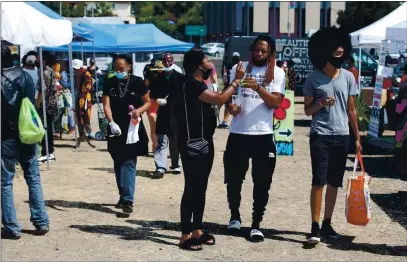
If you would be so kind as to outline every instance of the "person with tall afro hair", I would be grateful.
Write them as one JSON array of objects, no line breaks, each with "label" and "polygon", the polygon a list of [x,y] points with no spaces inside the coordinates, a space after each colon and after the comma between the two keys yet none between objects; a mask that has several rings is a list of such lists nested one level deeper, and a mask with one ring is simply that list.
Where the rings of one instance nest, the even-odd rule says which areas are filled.
[{"label": "person with tall afro hair", "polygon": [[[311,234],[307,242],[313,245],[319,243],[321,238],[328,239],[339,239],[340,235],[331,227],[331,220],[337,196],[338,187],[342,187],[347,158],[349,150],[350,129],[352,129],[355,140],[355,147],[358,154],[362,151],[360,140],[355,102],[355,97],[358,93],[355,79],[352,73],[342,68],[342,64],[349,58],[352,49],[350,35],[340,29],[332,27],[319,30],[310,38],[308,55],[316,70],[308,75],[303,89],[305,114],[312,117],[310,132],[310,146],[312,169],[311,212],[312,219]],[[319,224],[323,188],[327,184],[324,219],[320,228]]]}]

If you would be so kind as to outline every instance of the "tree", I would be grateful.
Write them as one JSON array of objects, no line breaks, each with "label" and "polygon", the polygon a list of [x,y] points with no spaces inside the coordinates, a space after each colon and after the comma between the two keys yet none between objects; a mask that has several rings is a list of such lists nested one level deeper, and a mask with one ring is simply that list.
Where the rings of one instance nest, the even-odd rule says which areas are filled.
[{"label": "tree", "polygon": [[98,17],[109,16],[113,16],[113,7],[111,3],[105,2],[99,2],[96,4],[96,8],[94,10],[94,16],[100,16]]},{"label": "tree", "polygon": [[185,39],[184,35],[185,25],[201,25],[203,22],[203,5],[199,2],[134,2],[133,7],[138,23],[152,23],[163,32],[172,36],[178,39]]},{"label": "tree", "polygon": [[[62,16],[67,17],[83,17],[84,14],[85,2],[75,2],[75,4],[67,2],[62,2]],[[40,2],[43,4],[54,11],[59,14],[60,12],[60,2],[48,1],[42,1],[44,2]]]},{"label": "tree", "polygon": [[346,7],[344,11],[339,11],[338,14],[337,22],[340,27],[345,29],[349,32],[353,32],[365,27],[379,20],[396,9],[396,8],[400,6],[400,2],[372,2],[346,2]]}]

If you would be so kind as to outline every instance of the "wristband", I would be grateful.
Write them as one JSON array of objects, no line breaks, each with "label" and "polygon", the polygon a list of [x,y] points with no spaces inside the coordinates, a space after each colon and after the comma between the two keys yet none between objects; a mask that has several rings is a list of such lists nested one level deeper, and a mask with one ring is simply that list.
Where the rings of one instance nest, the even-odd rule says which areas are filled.
[{"label": "wristband", "polygon": [[236,83],[236,87],[235,87],[236,89],[238,85],[239,85],[236,80],[233,80],[232,83]]},{"label": "wristband", "polygon": [[257,89],[254,91],[258,92],[261,86],[258,84]]}]

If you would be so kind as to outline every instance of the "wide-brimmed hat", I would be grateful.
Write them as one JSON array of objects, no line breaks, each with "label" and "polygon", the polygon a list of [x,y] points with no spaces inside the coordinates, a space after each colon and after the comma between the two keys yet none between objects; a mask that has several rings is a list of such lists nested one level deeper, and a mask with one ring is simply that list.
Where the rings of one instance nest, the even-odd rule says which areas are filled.
[{"label": "wide-brimmed hat", "polygon": [[72,62],[72,67],[75,69],[80,69],[83,65],[83,61],[82,61],[78,59],[74,59]]}]

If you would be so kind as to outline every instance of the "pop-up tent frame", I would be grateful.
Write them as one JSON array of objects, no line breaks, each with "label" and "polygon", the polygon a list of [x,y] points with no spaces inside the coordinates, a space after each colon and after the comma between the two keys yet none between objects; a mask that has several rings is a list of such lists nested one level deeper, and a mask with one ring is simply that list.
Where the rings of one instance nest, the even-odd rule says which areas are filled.
[{"label": "pop-up tent frame", "polygon": [[[70,75],[70,80],[71,92],[73,103],[72,107],[74,112],[73,117],[75,129],[75,148],[77,148],[78,142],[78,138],[76,130],[76,103],[75,94],[74,77],[72,63],[72,42],[80,42],[82,47],[84,42],[93,42],[93,48],[94,46],[94,39],[92,30],[87,28],[82,27],[79,25],[72,27],[73,37],[72,41],[68,45],[68,56]],[[47,7],[39,2],[24,2],[41,13],[52,19],[59,21],[70,21],[63,17]],[[83,62],[83,50],[81,47],[81,57]],[[56,47],[54,46],[48,46],[44,48],[47,50],[51,47]],[[40,49],[40,53],[42,53],[42,46]]]},{"label": "pop-up tent frame", "polygon": [[[44,120],[44,127],[47,131],[47,124],[45,98],[45,88],[43,71],[42,46],[58,46],[68,44],[70,44],[72,40],[72,23],[67,20],[55,20],[50,18],[23,2],[3,2],[1,6],[2,10],[2,19],[1,23],[2,29],[2,40],[5,40],[13,44],[22,45],[33,45],[40,48],[40,71],[42,98],[42,107]],[[45,137],[47,160],[47,166],[49,170],[48,134],[45,131]]]}]

